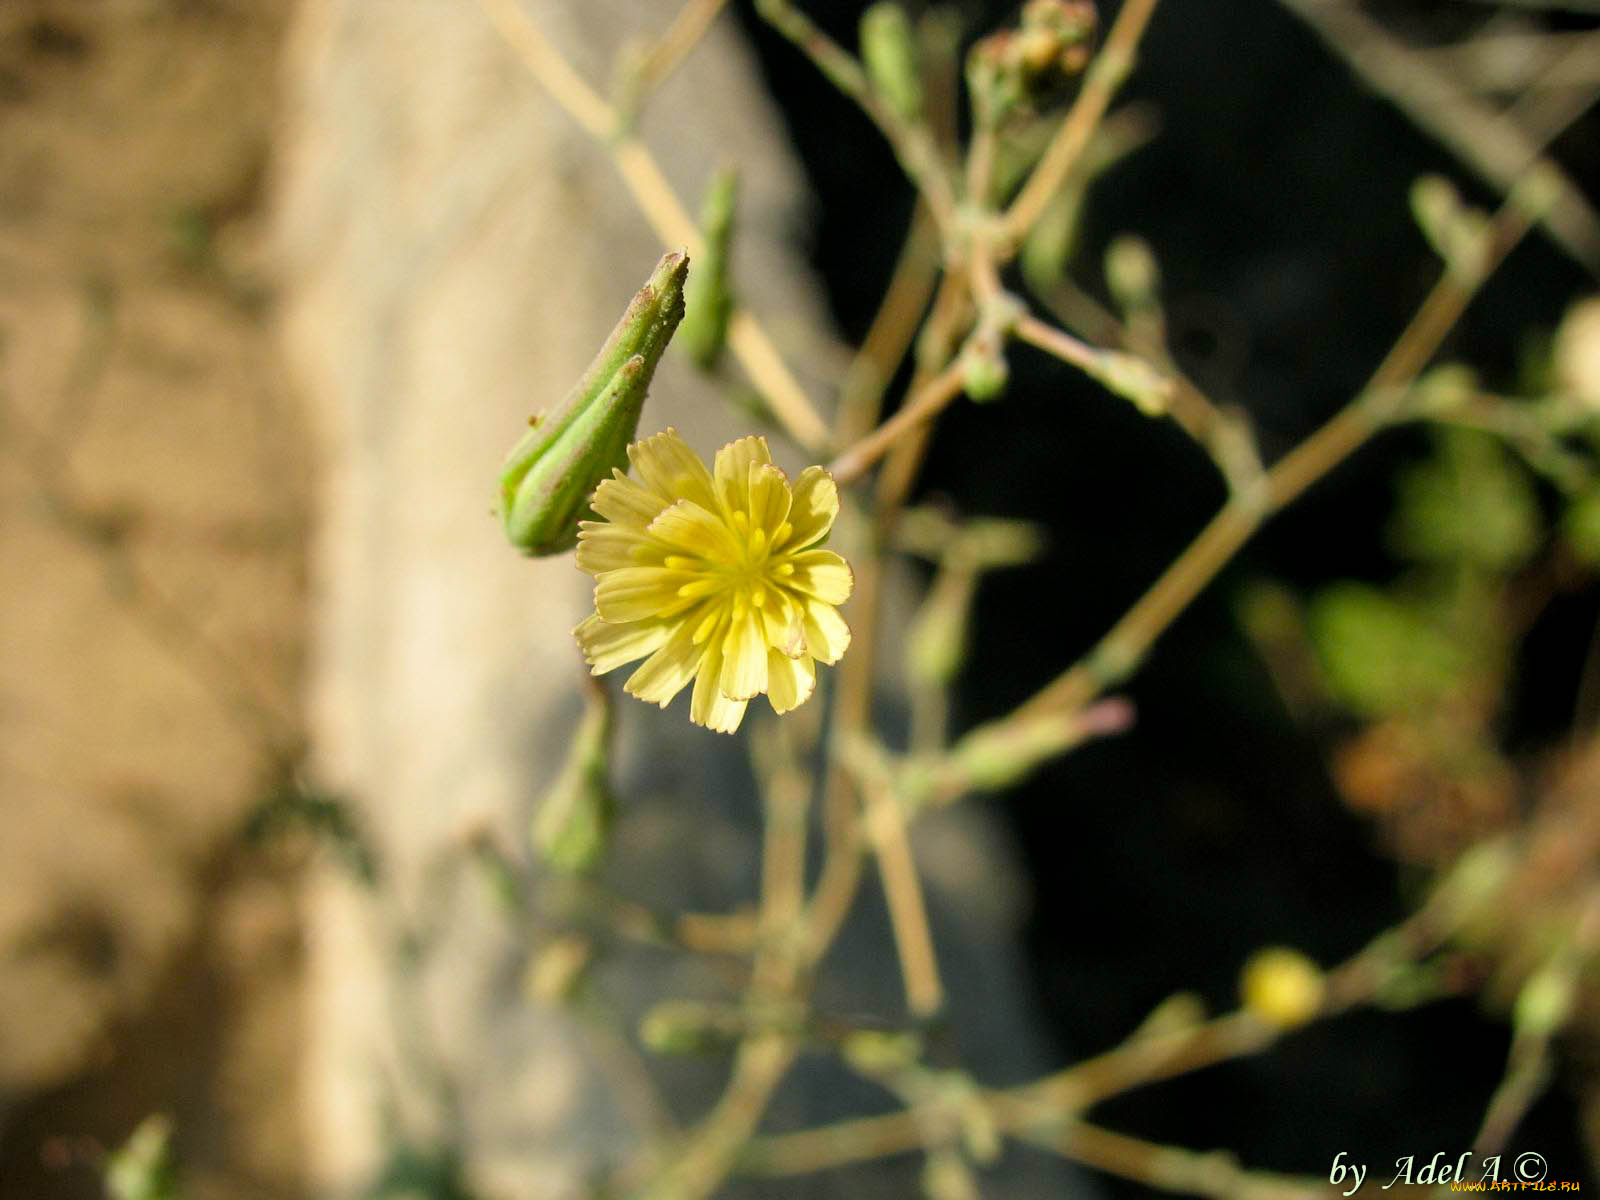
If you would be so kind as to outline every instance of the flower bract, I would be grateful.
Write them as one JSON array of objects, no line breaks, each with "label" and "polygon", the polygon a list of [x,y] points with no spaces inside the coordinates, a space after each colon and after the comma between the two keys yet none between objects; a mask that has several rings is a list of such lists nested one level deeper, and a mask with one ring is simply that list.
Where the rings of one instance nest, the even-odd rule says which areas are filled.
[{"label": "flower bract", "polygon": [[736,730],[750,700],[765,692],[778,714],[805,703],[816,686],[816,663],[834,664],[849,646],[850,632],[836,608],[850,596],[854,579],[843,557],[822,547],[839,509],[838,487],[823,468],[809,466],[793,483],[774,465],[764,437],[746,437],[721,448],[710,471],[674,431],[670,430],[627,447],[637,480],[616,472],[593,493],[592,508],[603,520],[580,523],[578,566],[596,577],[595,611],[574,632],[595,675],[644,658],[624,687],[632,696],[664,706],[692,680],[691,720],[721,733]]}]

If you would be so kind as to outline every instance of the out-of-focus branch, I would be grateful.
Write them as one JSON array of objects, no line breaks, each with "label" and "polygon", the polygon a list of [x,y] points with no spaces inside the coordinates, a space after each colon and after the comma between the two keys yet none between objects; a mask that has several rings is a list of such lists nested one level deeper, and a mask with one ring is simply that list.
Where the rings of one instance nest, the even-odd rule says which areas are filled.
[{"label": "out-of-focus branch", "polygon": [[1600,276],[1600,217],[1578,188],[1553,162],[1542,156],[1543,146],[1510,117],[1477,99],[1425,57],[1414,52],[1347,0],[1280,0],[1286,7],[1309,25],[1368,85],[1393,103],[1417,125],[1448,148],[1492,186],[1505,193],[1535,165],[1549,174],[1555,194],[1540,222],[1550,237],[1580,265]]},{"label": "out-of-focus branch", "polygon": [[[665,245],[686,247],[692,260],[703,251],[701,235],[647,147],[633,135],[619,136],[617,112],[582,79],[515,0],[476,0],[477,4],[510,47],[556,102],[598,141],[610,148],[617,168],[642,214]],[[758,320],[746,309],[736,307],[728,322],[728,345],[787,432],[803,447],[815,453],[828,443],[828,428]]]},{"label": "out-of-focus branch", "polygon": [[1132,69],[1136,49],[1159,0],[1124,0],[1104,43],[1088,68],[1080,91],[1042,158],[1002,219],[1000,241],[1015,247],[1044,212],[1088,146],[1116,92]]}]

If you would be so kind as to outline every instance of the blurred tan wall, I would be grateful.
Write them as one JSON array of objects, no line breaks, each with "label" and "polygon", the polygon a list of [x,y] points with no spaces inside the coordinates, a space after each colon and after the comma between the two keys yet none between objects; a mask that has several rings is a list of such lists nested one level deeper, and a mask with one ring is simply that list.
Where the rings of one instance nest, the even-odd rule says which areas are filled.
[{"label": "blurred tan wall", "polygon": [[[553,105],[469,0],[330,0],[302,5],[291,49],[280,220],[287,292],[286,343],[316,417],[323,464],[312,701],[314,743],[325,779],[357,796],[391,874],[377,908],[341,879],[325,879],[313,903],[310,1108],[315,1174],[329,1186],[354,1180],[375,1161],[386,1106],[408,1138],[460,1137],[487,1195],[570,1196],[592,1163],[616,1158],[636,1134],[596,1046],[566,1014],[529,1007],[517,984],[527,948],[475,882],[440,868],[480,824],[520,850],[532,801],[554,772],[577,715],[583,669],[569,632],[586,609],[590,583],[566,556],[533,562],[510,551],[489,511],[498,462],[529,417],[569,387],[660,253],[602,151]],[[788,244],[802,193],[783,138],[733,31],[721,23],[650,106],[643,131],[678,190],[693,205],[713,168],[732,159],[742,170],[741,282],[802,360],[820,323]],[[589,79],[604,82],[624,41],[664,30],[675,2],[534,3],[526,7]],[[686,806],[702,804],[704,759],[732,754],[731,743],[630,701],[631,759],[656,756],[655,779],[678,777]],[[641,429],[677,426],[703,453],[744,432],[714,390],[672,359],[660,371]],[[427,914],[431,947],[396,979],[390,947],[395,927]],[[715,841],[718,815],[689,808],[685,831]],[[439,1071],[456,1085],[447,1097],[426,1080]]]}]

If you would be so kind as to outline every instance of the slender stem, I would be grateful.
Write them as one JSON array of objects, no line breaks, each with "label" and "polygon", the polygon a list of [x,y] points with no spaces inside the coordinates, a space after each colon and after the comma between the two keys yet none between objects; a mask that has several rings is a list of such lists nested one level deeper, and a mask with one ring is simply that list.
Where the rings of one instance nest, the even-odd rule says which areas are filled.
[{"label": "slender stem", "polygon": [[1124,0],[1105,42],[1087,70],[1080,92],[1031,175],[1001,220],[1002,243],[1017,246],[1042,215],[1088,146],[1114,95],[1132,69],[1137,46],[1159,0]]},{"label": "slender stem", "polygon": [[[704,248],[698,229],[645,145],[633,135],[618,137],[617,113],[572,68],[515,0],[475,0],[479,7],[518,57],[554,100],[596,140],[609,145],[618,171],[644,217],[665,245],[686,247],[692,260]],[[815,453],[827,444],[827,426],[753,314],[737,307],[729,319],[728,345],[787,432],[803,447]]]},{"label": "slender stem", "polygon": [[1080,1122],[1072,1122],[1051,1133],[1022,1129],[1015,1136],[1085,1165],[1162,1191],[1227,1200],[1318,1200],[1336,1194],[1324,1180],[1281,1176],[1245,1170],[1226,1152],[1204,1153],[1147,1141]]},{"label": "slender stem", "polygon": [[949,234],[954,227],[955,197],[948,166],[944,161],[926,124],[905,121],[891,106],[881,102],[857,59],[834,41],[789,0],[755,0],[759,15],[807,56],[838,90],[853,100],[877,126],[894,151],[906,173],[921,194],[941,232]]},{"label": "slender stem", "polygon": [[1085,657],[1039,691],[1016,711],[1020,716],[1045,707],[1079,707],[1132,672],[1157,637],[1211,581],[1268,518],[1295,499],[1399,415],[1406,388],[1437,349],[1485,278],[1529,229],[1529,215],[1514,199],[1501,209],[1494,222],[1484,270],[1470,279],[1445,271],[1361,393],[1319,429],[1271,467],[1255,490],[1235,495],[1151,587]]},{"label": "slender stem", "polygon": [[743,1147],[747,1144],[766,1109],[769,1098],[796,1057],[799,1042],[790,1035],[766,1032],[749,1037],[740,1042],[731,1079],[710,1115],[694,1132],[684,1151],[644,1193],[651,1200],[702,1200],[715,1192],[735,1164]]},{"label": "slender stem", "polygon": [[1018,338],[1091,375],[1096,375],[1102,372],[1105,352],[1078,339],[1063,330],[1058,329],[1031,315],[1023,314],[1017,320],[1012,330]]},{"label": "slender stem", "polygon": [[962,364],[957,360],[914,392],[894,415],[865,437],[836,457],[828,468],[838,482],[849,483],[860,477],[904,435],[927,422],[962,393],[964,378]]},{"label": "slender stem", "polygon": [[909,1010],[914,1017],[924,1020],[936,1014],[943,1005],[943,990],[921,885],[907,834],[905,815],[890,789],[880,786],[867,790],[866,818],[879,866]]},{"label": "slender stem", "polygon": [[727,0],[686,0],[666,31],[652,47],[638,69],[636,85],[640,94],[657,87],[675,71],[698,44],[727,3]]},{"label": "slender stem", "polygon": [[[1071,1131],[1091,1130],[1079,1118],[1095,1104],[1135,1088],[1259,1052],[1276,1042],[1283,1032],[1239,1010],[1165,1035],[1138,1031],[1113,1049],[1030,1083],[980,1094],[980,1102],[1003,1132],[1109,1170],[1087,1142],[1074,1140]],[[741,1168],[754,1174],[791,1175],[845,1166],[924,1148],[926,1135],[925,1112],[913,1109],[847,1120],[799,1132],[759,1138],[749,1146]],[[1437,904],[1420,911],[1329,972],[1321,1018],[1330,1018],[1370,999],[1391,972],[1397,956],[1411,960],[1424,956],[1438,945]],[[1202,1194],[1230,1195],[1226,1190]]]},{"label": "slender stem", "polygon": [[860,348],[846,374],[836,415],[836,444],[848,446],[868,434],[878,422],[885,390],[912,344],[939,274],[939,243],[925,205],[918,205],[883,299]]}]

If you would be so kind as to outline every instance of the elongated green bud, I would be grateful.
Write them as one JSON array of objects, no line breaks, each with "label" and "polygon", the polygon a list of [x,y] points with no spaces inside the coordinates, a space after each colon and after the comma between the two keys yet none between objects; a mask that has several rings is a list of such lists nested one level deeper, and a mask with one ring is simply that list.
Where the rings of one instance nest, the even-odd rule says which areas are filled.
[{"label": "elongated green bud", "polygon": [[609,777],[609,745],[612,722],[610,704],[602,697],[592,700],[573,737],[564,767],[533,818],[533,842],[543,859],[557,869],[572,873],[584,873],[597,865],[608,844],[614,804]]},{"label": "elongated green bud", "polygon": [[914,31],[905,10],[893,0],[881,0],[865,10],[859,24],[859,42],[863,64],[874,90],[906,121],[915,121],[920,117],[923,106],[923,94]]},{"label": "elongated green bud", "polygon": [[172,1149],[173,1123],[166,1114],[154,1114],[143,1120],[126,1142],[106,1158],[104,1182],[107,1194],[114,1200],[174,1200],[177,1194],[176,1166]]},{"label": "elongated green bud", "polygon": [[498,509],[509,541],[531,556],[562,552],[575,544],[578,520],[588,514],[588,501],[596,486],[616,468],[626,466],[626,445],[633,439],[649,382],[667,343],[684,316],[683,292],[688,263],[683,251],[664,255],[580,380],[556,408],[533,418],[531,427],[508,456],[500,478]]},{"label": "elongated green bud", "polygon": [[714,366],[723,349],[734,304],[730,282],[730,249],[733,234],[738,178],[732,167],[719,170],[712,178],[702,202],[700,221],[704,249],[684,289],[685,314],[679,336],[680,342],[699,366],[708,369]]}]

